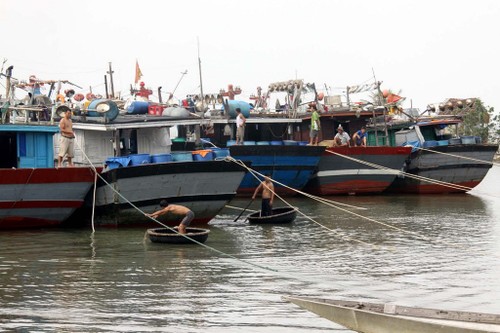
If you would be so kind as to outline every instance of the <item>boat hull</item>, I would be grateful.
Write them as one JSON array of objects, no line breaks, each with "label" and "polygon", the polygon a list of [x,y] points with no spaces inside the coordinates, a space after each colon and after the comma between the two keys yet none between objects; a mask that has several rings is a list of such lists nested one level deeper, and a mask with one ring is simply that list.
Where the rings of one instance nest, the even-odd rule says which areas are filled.
[{"label": "boat hull", "polygon": [[294,221],[297,215],[298,208],[294,207],[281,207],[277,208],[272,208],[272,215],[268,216],[261,216],[261,211],[256,212],[248,215],[247,218],[250,223],[261,224],[279,224],[290,223]]},{"label": "boat hull", "polygon": [[425,150],[420,150],[413,152],[405,170],[408,174],[429,178],[435,181],[445,182],[455,185],[463,186],[463,188],[442,185],[435,182],[417,179],[402,175],[398,176],[387,190],[387,192],[396,193],[434,194],[451,193],[464,193],[478,185],[483,179],[491,167],[494,156],[498,149],[498,145],[476,144],[478,145],[455,145],[430,147]]},{"label": "boat hull", "polygon": [[[237,164],[224,161],[198,161],[196,162],[174,162],[140,165],[108,170],[102,173],[103,177],[110,186],[101,181],[98,185],[96,193],[96,206],[99,217],[96,225],[146,225],[154,223],[149,219],[145,217],[142,212],[149,213],[160,209],[159,202],[164,199],[171,203],[186,206],[196,214],[191,224],[204,224],[213,219],[222,208],[236,195],[236,191],[245,173],[245,169]],[[159,218],[160,222],[167,223],[171,225],[178,223],[178,216],[163,215]],[[130,201],[135,207],[131,206],[126,200]],[[113,189],[122,195],[117,195]]]},{"label": "boat hull", "polygon": [[[331,147],[326,149],[322,156],[318,166],[318,172],[314,174],[304,190],[309,193],[322,196],[329,195],[362,194],[375,193],[380,193],[390,186],[403,167],[406,159],[410,156],[411,148],[408,147]],[[386,169],[376,168],[363,163],[371,163],[379,165]]]},{"label": "boat hull", "polygon": [[[275,182],[275,192],[279,195],[295,195],[297,190],[302,190],[309,180],[315,171],[325,147],[317,146],[299,146],[247,145],[234,146],[229,147],[231,156],[238,160],[247,161],[251,162],[252,169],[264,175],[269,175]],[[262,180],[257,178],[252,174],[248,172],[243,179],[236,193],[240,196],[251,196]]]},{"label": "boat hull", "polygon": [[0,169],[0,229],[19,229],[57,226],[65,221],[79,208],[84,204],[85,197],[94,183],[95,174],[91,168],[83,167],[75,167],[73,168],[37,168],[15,169]]},{"label": "boat hull", "polygon": [[316,298],[288,296],[282,299],[293,303],[322,317],[334,322],[354,331],[366,333],[420,333],[424,332],[443,333],[471,333],[500,332],[500,315],[457,311],[447,311],[434,309],[403,307],[390,304],[386,305],[382,304],[366,303],[347,301],[328,300]]}]

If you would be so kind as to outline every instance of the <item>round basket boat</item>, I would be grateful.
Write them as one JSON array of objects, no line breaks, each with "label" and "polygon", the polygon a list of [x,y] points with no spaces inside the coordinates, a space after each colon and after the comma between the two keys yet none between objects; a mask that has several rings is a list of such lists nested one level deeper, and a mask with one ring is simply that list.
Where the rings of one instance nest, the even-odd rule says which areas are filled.
[{"label": "round basket boat", "polygon": [[268,216],[260,216],[262,211],[258,211],[247,216],[248,221],[251,223],[274,224],[292,223],[295,219],[297,214],[298,208],[294,207],[281,207],[272,209],[272,215]]},{"label": "round basket boat", "polygon": [[[192,239],[198,242],[203,243],[207,240],[210,229],[195,228],[187,227],[186,230],[186,234],[184,235],[179,234],[172,230],[168,228],[162,228],[148,229],[147,233],[151,241],[155,243],[187,244],[194,243],[191,239]],[[177,227],[173,228],[177,231],[178,229]],[[188,236],[188,238],[183,236]]]}]

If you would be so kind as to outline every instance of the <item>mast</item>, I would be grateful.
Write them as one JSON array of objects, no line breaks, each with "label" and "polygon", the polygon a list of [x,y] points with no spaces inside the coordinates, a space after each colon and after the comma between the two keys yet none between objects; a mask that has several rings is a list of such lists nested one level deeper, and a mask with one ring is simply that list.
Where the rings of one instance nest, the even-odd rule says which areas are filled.
[{"label": "mast", "polygon": [[201,97],[202,109],[203,114],[204,112],[204,98],[202,80],[201,62],[200,55],[199,42],[199,38],[197,38],[198,50],[198,58],[199,70],[200,88]]},{"label": "mast", "polygon": [[[199,39],[197,36],[198,61],[199,67],[200,91],[201,95],[201,107],[202,113],[201,117],[203,120],[204,116],[204,98],[203,91],[202,78],[201,65],[200,52],[199,43]],[[201,132],[200,125],[198,124],[196,125],[195,125],[196,145],[199,146],[201,142]],[[196,107],[195,105],[195,109],[196,111]]]},{"label": "mast", "polygon": [[110,96],[112,98],[114,98],[114,89],[113,74],[111,62],[109,62],[109,71],[107,72],[110,76],[110,87],[111,91]]}]

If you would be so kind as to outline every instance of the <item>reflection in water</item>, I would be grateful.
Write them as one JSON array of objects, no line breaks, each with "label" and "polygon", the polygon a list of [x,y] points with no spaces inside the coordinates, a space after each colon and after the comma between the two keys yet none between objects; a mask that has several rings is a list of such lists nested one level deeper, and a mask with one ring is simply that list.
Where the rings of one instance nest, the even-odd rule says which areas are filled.
[{"label": "reflection in water", "polygon": [[[472,195],[412,196],[387,196],[337,197],[332,199],[367,208],[355,212],[400,229],[390,228],[306,199],[294,198],[289,201],[319,223],[336,232],[330,232],[300,216],[293,224],[272,226],[250,225],[242,217],[237,223],[232,222],[239,212],[227,209],[210,224],[211,232],[206,244],[247,262],[265,266],[268,270],[259,269],[220,255],[197,245],[155,244],[144,238],[144,229],[98,229],[94,235],[88,230],[47,230],[31,232],[1,232],[0,237],[0,327],[5,330],[83,332],[117,331],[122,332],[156,331],[179,332],[292,332],[347,331],[329,322],[281,300],[282,295],[293,294],[396,302],[400,304],[499,313],[500,275],[499,260],[500,214],[491,198]],[[244,207],[248,201],[235,199],[231,205]],[[377,246],[361,244],[350,239],[360,240]]]}]

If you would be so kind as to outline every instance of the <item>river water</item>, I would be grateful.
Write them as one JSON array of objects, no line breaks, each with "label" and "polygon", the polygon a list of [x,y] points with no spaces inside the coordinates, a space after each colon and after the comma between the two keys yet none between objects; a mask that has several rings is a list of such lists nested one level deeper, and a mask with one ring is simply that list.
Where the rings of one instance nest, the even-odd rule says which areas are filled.
[{"label": "river water", "polygon": [[[155,244],[146,239],[144,229],[98,229],[93,235],[89,229],[67,229],[0,232],[0,332],[304,332],[347,331],[342,327],[281,300],[282,295],[300,295],[382,302],[456,310],[500,313],[500,167],[495,166],[472,194],[427,196],[359,196],[330,198],[365,209],[351,209],[356,215],[304,198],[288,200],[314,221],[300,215],[292,225],[272,226],[249,225],[243,218],[233,223],[239,211],[228,207],[209,225],[211,232],[205,246]],[[234,199],[230,206],[246,207],[248,199]],[[260,209],[255,201],[250,208]],[[235,258],[215,252],[213,248]]]}]

